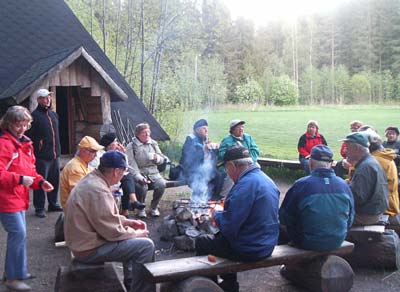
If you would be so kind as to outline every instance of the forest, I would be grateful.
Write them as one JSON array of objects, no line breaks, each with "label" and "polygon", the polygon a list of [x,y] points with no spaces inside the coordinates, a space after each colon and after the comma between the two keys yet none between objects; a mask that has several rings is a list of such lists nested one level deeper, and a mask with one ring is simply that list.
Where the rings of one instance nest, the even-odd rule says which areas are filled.
[{"label": "forest", "polygon": [[394,103],[400,99],[400,0],[350,0],[340,5],[333,11],[302,16],[291,22],[273,21],[257,28],[252,21],[244,18],[232,19],[229,10],[221,0],[65,0],[91,35],[116,66],[151,112],[162,120],[164,115],[194,109],[213,108],[222,104],[243,103],[266,105],[304,105]]}]

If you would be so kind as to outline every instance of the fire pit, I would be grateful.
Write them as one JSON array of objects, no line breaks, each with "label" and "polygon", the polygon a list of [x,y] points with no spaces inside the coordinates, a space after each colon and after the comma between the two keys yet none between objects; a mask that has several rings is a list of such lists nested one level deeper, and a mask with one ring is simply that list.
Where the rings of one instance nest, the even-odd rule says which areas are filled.
[{"label": "fire pit", "polygon": [[211,213],[217,205],[223,206],[223,201],[196,202],[189,199],[181,199],[173,202],[172,206],[173,214],[166,217],[158,230],[161,234],[161,240],[173,241],[176,247],[181,250],[189,251],[193,251],[194,249],[195,238],[203,234],[216,234],[219,230],[216,226],[214,221],[211,217]]}]

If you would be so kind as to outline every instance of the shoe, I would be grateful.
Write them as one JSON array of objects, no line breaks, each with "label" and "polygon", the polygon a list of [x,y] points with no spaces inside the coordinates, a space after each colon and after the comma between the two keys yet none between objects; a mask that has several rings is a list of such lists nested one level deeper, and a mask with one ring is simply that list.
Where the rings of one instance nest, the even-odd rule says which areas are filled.
[{"label": "shoe", "polygon": [[56,206],[49,206],[48,208],[48,212],[62,212],[63,210],[64,209],[60,206],[58,205],[54,205]]},{"label": "shoe", "polygon": [[30,291],[32,290],[30,286],[23,282],[19,280],[10,280],[12,281],[7,281],[5,282],[5,286],[9,289],[15,291]]},{"label": "shoe", "polygon": [[239,283],[236,281],[225,280],[218,284],[218,285],[223,291],[230,292],[239,292]]},{"label": "shoe", "polygon": [[145,209],[141,209],[143,210],[138,210],[138,217],[141,218],[146,218],[147,216]]},{"label": "shoe", "polygon": [[[21,279],[17,279],[20,280],[27,280],[36,278],[35,276],[29,273],[27,273],[25,277]],[[2,281],[5,282],[6,282],[7,278],[5,271],[3,274]]]},{"label": "shoe", "polygon": [[46,213],[44,212],[46,211],[36,211],[35,214],[35,216],[39,218],[43,218],[47,217]]},{"label": "shoe", "polygon": [[151,216],[154,217],[159,217],[160,216],[160,212],[159,212],[158,208],[154,208],[156,209],[152,209],[151,212]]},{"label": "shoe", "polygon": [[129,210],[133,211],[135,209],[142,210],[144,209],[146,205],[145,204],[138,201],[134,201],[134,202],[129,204]]}]

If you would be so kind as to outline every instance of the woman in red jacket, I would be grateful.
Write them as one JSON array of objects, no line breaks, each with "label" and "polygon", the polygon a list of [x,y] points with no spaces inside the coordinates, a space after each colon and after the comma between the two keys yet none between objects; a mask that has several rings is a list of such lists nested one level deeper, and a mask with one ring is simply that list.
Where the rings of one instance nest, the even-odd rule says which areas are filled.
[{"label": "woman in red jacket", "polygon": [[327,146],[327,143],[323,135],[318,132],[319,128],[317,121],[311,120],[307,123],[307,129],[306,133],[302,135],[299,139],[298,144],[299,160],[305,171],[307,176],[310,174],[309,161],[310,154],[312,149],[315,145],[319,145],[323,144]]},{"label": "woman in red jacket", "polygon": [[40,175],[36,172],[32,143],[30,139],[24,135],[25,131],[29,129],[32,118],[29,112],[25,107],[19,106],[12,106],[7,111],[0,121],[1,134],[0,135],[0,221],[8,235],[4,278],[6,279],[5,284],[8,288],[17,291],[30,291],[31,287],[21,280],[32,277],[27,271],[26,236],[25,211],[29,206],[29,188],[38,189],[40,188],[47,192],[52,190],[53,186]]}]

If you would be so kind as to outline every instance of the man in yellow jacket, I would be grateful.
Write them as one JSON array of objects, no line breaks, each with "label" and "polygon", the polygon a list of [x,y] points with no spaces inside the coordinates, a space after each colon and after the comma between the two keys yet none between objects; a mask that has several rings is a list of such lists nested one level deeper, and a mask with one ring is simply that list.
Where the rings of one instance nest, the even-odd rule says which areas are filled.
[{"label": "man in yellow jacket", "polygon": [[103,149],[104,147],[98,144],[98,142],[93,138],[89,136],[84,136],[78,145],[79,148],[74,158],[69,161],[62,170],[60,180],[60,198],[62,207],[65,209],[66,207],[67,200],[74,186],[84,177],[94,169],[88,165],[96,156],[97,151]]}]

